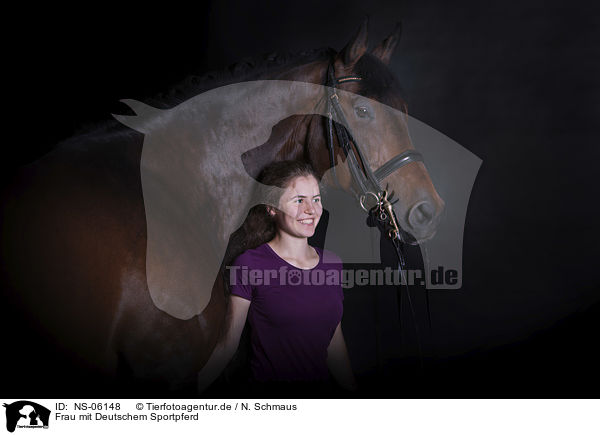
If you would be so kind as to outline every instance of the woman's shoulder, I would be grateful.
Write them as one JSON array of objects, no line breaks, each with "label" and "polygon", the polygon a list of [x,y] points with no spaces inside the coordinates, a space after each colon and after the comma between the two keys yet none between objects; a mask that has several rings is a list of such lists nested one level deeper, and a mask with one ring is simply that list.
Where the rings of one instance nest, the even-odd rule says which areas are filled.
[{"label": "woman's shoulder", "polygon": [[339,256],[335,253],[332,251],[326,249],[322,249],[318,247],[313,246],[317,251],[317,253],[321,256],[323,264],[324,263],[333,264],[343,264],[343,262]]},{"label": "woman's shoulder", "polygon": [[241,254],[234,260],[233,265],[253,267],[260,266],[264,265],[265,262],[269,262],[271,258],[268,248],[265,243],[255,248],[248,249]]}]

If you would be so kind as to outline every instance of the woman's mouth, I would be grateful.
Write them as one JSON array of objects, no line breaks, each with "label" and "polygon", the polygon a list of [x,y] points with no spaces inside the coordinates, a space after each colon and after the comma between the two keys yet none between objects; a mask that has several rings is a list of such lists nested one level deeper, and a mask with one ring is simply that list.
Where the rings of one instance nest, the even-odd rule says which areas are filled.
[{"label": "woman's mouth", "polygon": [[307,219],[299,220],[300,223],[304,225],[310,226],[314,224],[314,218],[309,218]]}]

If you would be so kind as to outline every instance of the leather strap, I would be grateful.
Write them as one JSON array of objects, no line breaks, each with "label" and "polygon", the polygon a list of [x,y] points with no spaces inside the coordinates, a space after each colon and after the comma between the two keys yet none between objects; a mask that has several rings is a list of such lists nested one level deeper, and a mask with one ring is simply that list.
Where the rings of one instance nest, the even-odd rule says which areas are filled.
[{"label": "leather strap", "polygon": [[423,162],[423,157],[420,153],[415,150],[410,149],[394,157],[377,169],[374,173],[378,181],[381,181],[392,173],[396,170],[405,165],[409,163],[419,161]]}]

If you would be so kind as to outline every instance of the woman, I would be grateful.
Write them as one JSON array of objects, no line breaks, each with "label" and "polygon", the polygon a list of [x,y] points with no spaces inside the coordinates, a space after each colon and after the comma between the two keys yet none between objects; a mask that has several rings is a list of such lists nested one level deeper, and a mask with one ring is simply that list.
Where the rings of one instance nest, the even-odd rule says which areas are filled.
[{"label": "woman", "polygon": [[272,386],[283,387],[279,391],[300,386],[313,387],[327,385],[330,372],[339,385],[349,391],[356,388],[341,327],[343,291],[340,285],[342,262],[335,254],[310,246],[307,239],[313,235],[323,211],[317,177],[310,165],[299,161],[285,161],[272,164],[263,171],[259,180],[264,185],[275,186],[278,198],[272,198],[266,201],[278,207],[261,204],[252,209],[243,226],[245,252],[237,258],[229,268],[230,297],[226,330],[198,378],[199,391],[204,390],[221,372],[235,353],[247,318],[250,328],[252,352],[250,362],[254,383],[261,391],[272,390]]}]

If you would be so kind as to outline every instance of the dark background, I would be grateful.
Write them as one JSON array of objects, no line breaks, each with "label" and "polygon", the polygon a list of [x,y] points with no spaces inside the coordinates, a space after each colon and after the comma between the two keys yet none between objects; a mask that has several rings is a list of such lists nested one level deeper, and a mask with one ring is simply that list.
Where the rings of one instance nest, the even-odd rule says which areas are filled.
[{"label": "dark background", "polygon": [[121,6],[105,4],[84,10],[39,10],[35,18],[26,10],[8,14],[18,26],[5,38],[5,106],[10,114],[3,124],[6,139],[2,146],[3,177],[7,179],[18,166],[34,160],[77,131],[125,110],[117,100],[124,98],[144,99],[165,91],[189,74],[221,69],[245,57],[277,51],[299,51],[326,46],[341,49],[357,29],[365,15],[370,15],[370,38],[372,47],[390,33],[398,20],[403,22],[403,36],[391,65],[408,94],[409,113],[462,145],[483,160],[470,200],[464,238],[463,289],[434,293],[431,300],[432,330],[435,353],[424,375],[415,375],[412,365],[395,373],[393,389],[386,378],[372,373],[375,395],[397,397],[598,397],[600,391],[598,337],[600,330],[600,278],[598,270],[598,183],[595,170],[600,160],[597,120],[600,113],[600,36],[600,7],[595,2],[523,1],[518,2],[371,1],[244,2],[232,0],[155,10],[126,10]]}]

